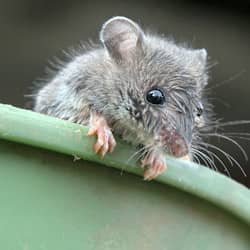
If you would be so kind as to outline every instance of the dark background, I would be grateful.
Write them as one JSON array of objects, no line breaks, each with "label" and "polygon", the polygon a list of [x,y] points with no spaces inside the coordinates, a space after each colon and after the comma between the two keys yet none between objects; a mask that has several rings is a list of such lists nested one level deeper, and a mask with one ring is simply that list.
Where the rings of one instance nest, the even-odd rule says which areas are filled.
[{"label": "dark background", "polygon": [[[42,1],[26,0],[0,0],[0,29],[1,33],[0,52],[1,57],[0,64],[0,102],[14,105],[20,107],[28,107],[30,100],[24,96],[31,93],[32,81],[44,75],[44,69],[50,59],[56,56],[62,57],[62,50],[90,38],[97,41],[101,24],[111,16],[124,15],[133,19],[145,27],[162,34],[171,35],[177,42],[187,42],[195,48],[206,48],[210,57],[210,62],[218,64],[211,69],[210,86],[217,116],[225,121],[233,120],[250,120],[250,21],[249,8],[250,4],[246,1],[239,1],[235,4],[208,2],[202,4],[197,1],[162,1],[156,0],[151,2],[138,0],[130,1],[83,1],[73,0],[69,1],[63,0],[46,0]],[[249,177],[244,177],[237,165],[231,166],[224,157],[224,160],[233,178],[250,187],[250,170],[249,163],[244,160],[241,153],[233,144],[226,143],[222,140],[211,141],[236,158],[243,167]],[[250,125],[232,127],[230,131],[239,132],[250,132]],[[239,141],[250,157],[250,141]],[[218,163],[217,165],[223,173],[223,167]],[[221,86],[213,88],[219,84]],[[230,130],[226,126],[225,130]]]}]

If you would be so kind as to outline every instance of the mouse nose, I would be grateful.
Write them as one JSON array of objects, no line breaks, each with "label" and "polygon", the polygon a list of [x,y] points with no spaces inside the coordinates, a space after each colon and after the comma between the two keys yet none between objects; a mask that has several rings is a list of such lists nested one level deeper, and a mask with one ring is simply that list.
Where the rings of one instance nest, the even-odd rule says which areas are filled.
[{"label": "mouse nose", "polygon": [[164,146],[168,151],[170,153],[174,156],[177,157],[181,157],[186,155],[189,153],[189,149],[188,144],[183,136],[181,136],[178,132],[164,128],[164,129],[161,130],[160,134],[161,140]]},{"label": "mouse nose", "polygon": [[185,143],[185,139],[180,136],[175,136],[175,137],[172,142],[171,145],[169,145],[171,153],[175,156],[177,157],[181,157],[187,155],[188,153],[188,147],[186,141]]}]

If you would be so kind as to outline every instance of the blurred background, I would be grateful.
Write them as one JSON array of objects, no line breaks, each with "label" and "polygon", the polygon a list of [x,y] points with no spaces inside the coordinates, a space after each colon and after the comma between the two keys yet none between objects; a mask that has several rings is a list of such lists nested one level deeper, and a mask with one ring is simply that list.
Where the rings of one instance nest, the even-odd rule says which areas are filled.
[{"label": "blurred background", "polygon": [[[213,2],[202,3],[198,1],[165,0],[143,1],[138,0],[116,1],[52,0],[35,1],[31,0],[0,0],[0,29],[1,33],[0,52],[1,57],[0,64],[0,102],[24,108],[30,107],[30,100],[24,96],[31,93],[33,81],[44,76],[44,70],[49,61],[55,57],[63,58],[62,51],[90,38],[97,42],[101,24],[110,17],[117,15],[124,15],[136,21],[142,26],[160,34],[165,34],[170,36],[180,43],[186,42],[194,48],[206,48],[210,58],[210,63],[217,65],[211,69],[210,76],[211,100],[215,107],[217,118],[221,118],[225,121],[250,120],[250,15],[248,1],[237,1],[233,4],[228,2],[224,4]],[[239,162],[247,176],[245,177],[237,164],[231,165],[223,154],[217,151],[218,155],[223,159],[232,177],[250,188],[250,164],[244,159],[243,155],[235,145],[223,139],[217,140],[211,137],[211,142],[231,155]],[[250,132],[250,125],[224,127],[225,132]],[[250,141],[234,138],[240,143],[250,158]],[[217,161],[217,166],[221,172],[225,173],[223,165]],[[247,135],[237,135],[246,139]]]}]

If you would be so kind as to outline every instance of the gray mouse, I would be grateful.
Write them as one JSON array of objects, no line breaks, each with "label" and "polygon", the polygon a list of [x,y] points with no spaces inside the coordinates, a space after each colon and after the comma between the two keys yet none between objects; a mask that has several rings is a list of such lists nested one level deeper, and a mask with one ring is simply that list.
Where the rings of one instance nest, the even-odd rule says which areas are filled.
[{"label": "gray mouse", "polygon": [[144,32],[137,23],[125,17],[116,16],[110,19],[103,24],[100,34],[100,45],[91,47],[73,57],[53,78],[36,92],[34,110],[41,113],[89,126],[88,135],[98,137],[93,149],[103,157],[108,152],[112,152],[116,144],[113,134],[140,148],[140,155],[141,165],[144,169],[144,180],[151,180],[166,170],[165,153],[180,158],[192,160],[193,156],[192,150],[200,139],[199,131],[206,123],[209,113],[203,92],[208,80],[207,67],[207,54],[205,49],[192,49],[185,46],[181,46],[166,38]]}]

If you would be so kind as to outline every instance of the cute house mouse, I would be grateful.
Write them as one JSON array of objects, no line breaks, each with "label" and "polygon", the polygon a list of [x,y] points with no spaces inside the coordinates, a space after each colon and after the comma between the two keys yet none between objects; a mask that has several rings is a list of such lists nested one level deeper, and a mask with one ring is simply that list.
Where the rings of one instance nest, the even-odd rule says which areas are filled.
[{"label": "cute house mouse", "polygon": [[125,17],[118,16],[110,19],[103,24],[100,34],[100,45],[87,48],[73,56],[70,62],[61,68],[58,73],[38,91],[35,97],[35,111],[77,123],[89,126],[89,136],[96,136],[96,142],[94,146],[95,152],[103,156],[108,152],[112,152],[116,144],[114,135],[118,136],[132,144],[140,147],[141,165],[144,169],[144,180],[151,180],[166,170],[165,154],[192,160],[192,148],[199,139],[199,130],[206,122],[207,112],[202,91],[207,83],[207,54],[205,49],[193,49],[178,45],[166,38],[146,33],[133,21]]}]

